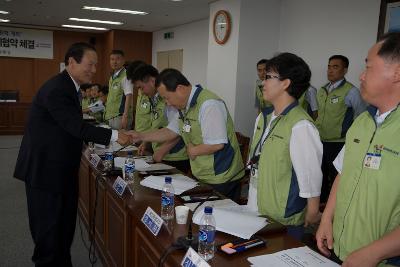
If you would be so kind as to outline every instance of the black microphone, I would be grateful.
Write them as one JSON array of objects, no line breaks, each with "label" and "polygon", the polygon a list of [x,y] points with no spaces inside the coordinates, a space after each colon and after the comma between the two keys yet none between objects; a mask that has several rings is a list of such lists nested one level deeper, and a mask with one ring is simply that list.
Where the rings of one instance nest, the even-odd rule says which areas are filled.
[{"label": "black microphone", "polygon": [[206,201],[210,199],[210,197],[214,195],[214,190],[208,194],[206,198],[201,201],[194,209],[192,213],[192,217],[189,223],[187,235],[185,236],[178,237],[176,244],[181,248],[183,249],[187,249],[190,247],[197,251],[198,245],[198,240],[197,235],[193,236],[192,227],[192,221],[193,217],[200,206],[202,206]]}]

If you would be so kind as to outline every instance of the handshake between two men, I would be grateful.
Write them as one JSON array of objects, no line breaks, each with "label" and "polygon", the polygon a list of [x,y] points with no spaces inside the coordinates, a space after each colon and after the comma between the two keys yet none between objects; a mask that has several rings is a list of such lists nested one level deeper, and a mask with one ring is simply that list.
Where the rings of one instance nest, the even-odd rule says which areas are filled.
[{"label": "handshake between two men", "polygon": [[132,144],[134,144],[141,141],[140,136],[140,135],[138,132],[131,130],[132,131],[120,130],[118,132],[118,137],[117,141],[120,145],[125,146]]}]

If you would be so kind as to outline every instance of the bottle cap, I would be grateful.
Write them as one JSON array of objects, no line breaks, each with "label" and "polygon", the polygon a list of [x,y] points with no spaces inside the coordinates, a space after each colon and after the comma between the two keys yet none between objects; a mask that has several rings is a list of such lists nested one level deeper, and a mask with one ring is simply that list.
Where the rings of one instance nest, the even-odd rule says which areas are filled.
[{"label": "bottle cap", "polygon": [[165,177],[165,183],[171,183],[172,181],[172,177]]},{"label": "bottle cap", "polygon": [[206,206],[204,209],[204,213],[208,214],[212,214],[213,208],[209,206]]}]

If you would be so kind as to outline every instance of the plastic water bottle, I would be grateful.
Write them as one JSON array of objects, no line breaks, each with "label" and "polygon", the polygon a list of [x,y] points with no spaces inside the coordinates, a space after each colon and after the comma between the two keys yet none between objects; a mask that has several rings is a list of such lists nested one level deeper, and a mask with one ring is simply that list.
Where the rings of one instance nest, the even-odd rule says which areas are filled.
[{"label": "plastic water bottle", "polygon": [[132,151],[128,151],[128,153],[127,158],[126,158],[124,167],[125,171],[125,180],[128,181],[133,181],[134,178],[135,164],[133,157]]},{"label": "plastic water bottle", "polygon": [[213,207],[206,206],[204,210],[204,214],[201,219],[199,229],[199,236],[198,253],[204,260],[208,261],[214,257],[215,249],[215,240],[216,224],[214,216],[212,215]]},{"label": "plastic water bottle", "polygon": [[165,220],[172,220],[174,217],[174,189],[172,185],[172,178],[170,177],[165,177],[165,183],[162,190],[161,197],[161,218]]},{"label": "plastic water bottle", "polygon": [[110,171],[112,169],[113,163],[113,150],[111,142],[110,143],[110,144],[106,146],[105,153],[105,157],[103,165],[104,165],[104,170],[106,171]]}]

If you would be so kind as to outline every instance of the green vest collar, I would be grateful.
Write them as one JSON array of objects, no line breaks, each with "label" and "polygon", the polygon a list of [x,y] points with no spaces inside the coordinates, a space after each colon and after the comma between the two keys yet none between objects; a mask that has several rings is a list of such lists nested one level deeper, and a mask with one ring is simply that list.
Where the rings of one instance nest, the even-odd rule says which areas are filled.
[{"label": "green vest collar", "polygon": [[[340,84],[334,89],[332,90],[334,90],[343,86],[343,85],[348,81],[344,78]],[[326,87],[331,83],[330,82],[326,83],[323,87],[324,89],[328,88]]]},{"label": "green vest collar", "polygon": [[126,69],[124,67],[120,69],[117,76],[114,77],[114,72],[112,73],[111,78],[113,80],[114,80],[120,77],[124,71]]},{"label": "green vest collar", "polygon": [[197,103],[197,99],[203,89],[201,85],[199,84],[197,85],[196,86],[196,92],[194,93],[190,103],[189,108],[191,108]]}]

